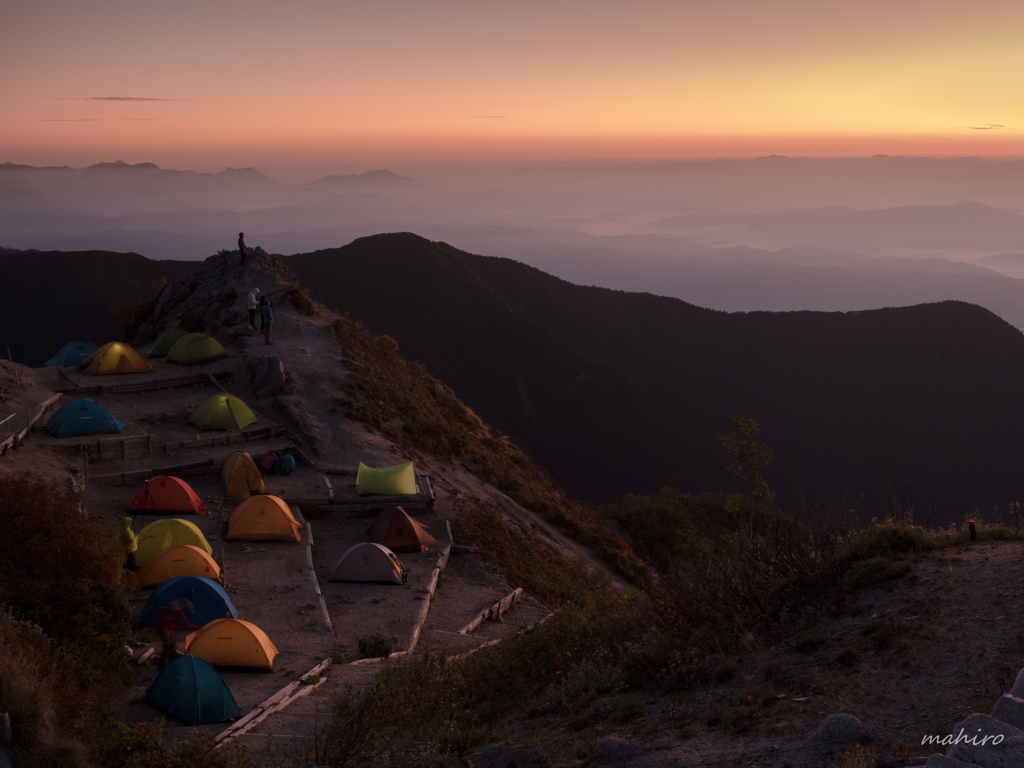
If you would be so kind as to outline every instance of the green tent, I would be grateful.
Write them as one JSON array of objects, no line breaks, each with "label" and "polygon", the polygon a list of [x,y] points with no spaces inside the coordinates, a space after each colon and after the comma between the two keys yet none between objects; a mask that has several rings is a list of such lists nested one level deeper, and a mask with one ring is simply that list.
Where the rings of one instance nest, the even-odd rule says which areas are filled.
[{"label": "green tent", "polygon": [[181,329],[169,329],[162,332],[156,337],[150,350],[149,355],[153,357],[166,357],[170,351],[178,340],[187,335],[187,332]]},{"label": "green tent", "polygon": [[399,465],[380,468],[371,468],[359,462],[356,479],[357,491],[359,495],[369,494],[388,495],[417,495],[417,490],[413,463],[409,462]]},{"label": "green tent", "polygon": [[183,366],[196,365],[223,359],[228,356],[227,350],[215,339],[203,333],[190,333],[181,337],[170,350],[167,355],[168,362],[176,363]]},{"label": "green tent", "polygon": [[256,423],[258,419],[249,407],[239,398],[229,394],[223,393],[213,395],[202,402],[189,417],[188,421],[202,430],[226,430],[230,431],[241,430],[251,424]]}]

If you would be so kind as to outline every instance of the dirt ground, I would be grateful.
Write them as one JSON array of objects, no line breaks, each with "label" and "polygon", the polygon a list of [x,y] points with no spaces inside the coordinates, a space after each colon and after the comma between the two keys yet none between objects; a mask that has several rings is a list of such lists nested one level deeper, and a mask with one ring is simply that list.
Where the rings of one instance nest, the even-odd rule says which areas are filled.
[{"label": "dirt ground", "polygon": [[[232,353],[227,359],[185,369],[151,357],[154,373],[86,376],[73,369],[30,369],[4,364],[3,414],[15,413],[10,423],[24,423],[35,406],[56,390],[75,386],[118,385],[214,372],[221,387],[245,400],[260,418],[248,431],[274,424],[300,440],[280,436],[205,448],[184,447],[169,453],[124,460],[116,453],[117,438],[149,435],[154,446],[210,436],[186,422],[200,401],[221,390],[211,381],[133,393],[94,392],[66,396],[48,409],[19,451],[10,451],[0,464],[0,471],[32,473],[84,489],[87,509],[110,523],[112,535],[142,483],[109,485],[90,478],[213,458],[217,468],[180,474],[210,508],[206,514],[187,517],[203,531],[222,570],[223,585],[242,617],[260,627],[280,650],[270,673],[228,669],[222,673],[243,715],[326,659],[334,659],[323,685],[284,712],[272,716],[238,739],[247,746],[300,750],[329,717],[331,698],[350,687],[369,683],[380,664],[357,664],[360,638],[383,634],[397,651],[409,651],[434,570],[450,540],[446,521],[455,515],[452,493],[492,494],[504,506],[512,503],[455,466],[438,467],[419,456],[417,472],[441,471],[444,475],[433,510],[409,509],[440,543],[430,551],[398,555],[410,572],[407,585],[329,582],[331,568],[349,546],[368,540],[369,507],[323,507],[307,521],[297,505],[292,511],[304,525],[302,543],[224,541],[225,524],[239,501],[226,498],[217,472],[222,461],[234,450],[247,450],[255,457],[290,448],[297,442],[316,457],[317,468],[300,462],[292,476],[265,476],[268,493],[288,498],[327,498],[329,481],[337,493],[348,494],[358,461],[382,467],[414,458],[339,412],[337,396],[345,390],[347,375],[340,349],[329,333],[331,317],[307,318],[283,299],[287,288],[258,263],[242,268],[219,264],[243,300],[252,282],[275,298],[275,345],[266,347],[261,336],[246,329],[239,307],[222,308],[211,331]],[[498,623],[488,622],[469,635],[458,632],[481,611],[519,586],[508,584],[472,551],[458,546],[448,558],[411,658],[462,653],[541,620],[549,612],[529,594]],[[91,398],[129,426],[118,435],[104,436],[104,460],[76,448],[97,438],[53,438],[41,429],[58,405],[77,397]],[[142,694],[158,673],[154,657],[137,668],[135,688],[121,707],[121,715],[129,720],[156,721],[165,715],[142,701]],[[169,742],[183,741],[198,733],[214,736],[228,725],[191,727],[168,717],[166,734]],[[140,614],[151,590],[139,590],[130,597],[133,611]],[[135,657],[160,643],[153,632],[133,649]],[[160,515],[135,513],[132,528],[137,532]],[[268,386],[264,371],[281,366],[287,378]],[[352,476],[332,474],[347,469]]]}]

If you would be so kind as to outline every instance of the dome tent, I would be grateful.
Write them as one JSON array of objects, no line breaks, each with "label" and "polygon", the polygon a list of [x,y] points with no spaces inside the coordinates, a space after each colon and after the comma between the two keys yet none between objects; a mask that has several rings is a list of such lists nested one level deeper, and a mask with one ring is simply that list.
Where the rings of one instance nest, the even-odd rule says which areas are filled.
[{"label": "dome tent", "polygon": [[356,481],[358,495],[372,494],[383,495],[417,495],[414,466],[412,462],[381,468],[371,468],[360,461],[358,467]]},{"label": "dome tent", "polygon": [[276,646],[258,626],[242,619],[224,618],[211,622],[195,632],[188,635],[186,639],[186,653],[197,656],[218,667],[243,667],[261,669],[272,671],[273,662],[279,651]]},{"label": "dome tent", "polygon": [[145,565],[134,572],[141,587],[155,587],[170,579],[183,576],[197,576],[220,581],[220,568],[210,555],[201,548],[191,545],[184,544],[171,546],[162,550],[150,559]]},{"label": "dome tent", "polygon": [[131,504],[130,509],[135,511],[146,510],[163,512],[200,514],[208,509],[193,489],[182,479],[171,476],[158,476],[146,480],[143,487],[137,494]]},{"label": "dome tent", "polygon": [[216,724],[240,717],[240,712],[232,694],[218,671],[211,665],[200,657],[186,654],[171,660],[145,691],[143,700],[181,719],[191,726]]},{"label": "dome tent", "polygon": [[79,366],[79,370],[88,375],[104,375],[111,374],[152,372],[152,368],[141,356],[136,350],[127,344],[119,342],[110,342],[93,351]]},{"label": "dome tent", "polygon": [[238,612],[222,586],[216,581],[207,577],[193,576],[179,576],[164,581],[155,588],[146,603],[141,615],[142,626],[150,631],[157,627],[163,609],[171,602],[186,600],[192,605],[191,610],[184,610],[185,616],[193,626],[203,626],[211,621],[221,618],[237,618]]},{"label": "dome tent", "polygon": [[208,554],[212,554],[212,548],[199,528],[192,522],[178,518],[165,518],[146,525],[138,535],[138,549],[136,554],[138,566],[143,566],[153,557],[162,550],[171,546],[185,544],[196,546]]},{"label": "dome tent", "polygon": [[167,354],[167,361],[183,366],[196,365],[223,359],[228,356],[227,350],[215,339],[204,333],[190,333],[179,338]]},{"label": "dome tent", "polygon": [[152,357],[166,357],[176,342],[187,334],[186,330],[176,328],[162,331],[156,338],[151,347],[149,354]]},{"label": "dome tent", "polygon": [[383,511],[374,519],[369,529],[370,538],[394,552],[419,552],[439,542],[429,534],[420,523],[406,513],[400,505]]},{"label": "dome tent", "polygon": [[350,547],[335,564],[330,573],[329,581],[376,582],[402,584],[406,580],[408,571],[395,554],[381,544],[370,542],[364,542]]},{"label": "dome tent", "polygon": [[110,415],[107,411],[90,399],[79,399],[64,404],[48,420],[44,429],[55,437],[65,437],[95,434],[116,433],[126,429],[126,424]]},{"label": "dome tent", "polygon": [[81,363],[95,350],[94,346],[85,342],[78,341],[74,341],[67,344],[63,347],[49,360],[43,365],[47,366],[68,367],[78,366]]},{"label": "dome tent", "polygon": [[258,419],[252,411],[240,398],[225,393],[213,394],[198,405],[187,421],[202,430],[223,430],[232,431],[241,430],[250,424],[257,423]]},{"label": "dome tent", "polygon": [[265,486],[260,473],[250,455],[246,452],[234,452],[228,456],[222,468],[220,475],[225,487],[226,496],[233,498],[248,499],[252,493],[265,493]]},{"label": "dome tent", "polygon": [[251,497],[238,506],[230,516],[226,539],[234,541],[239,540],[258,540],[301,541],[300,531],[301,527],[294,517],[288,505],[279,497],[271,495],[260,495]]}]

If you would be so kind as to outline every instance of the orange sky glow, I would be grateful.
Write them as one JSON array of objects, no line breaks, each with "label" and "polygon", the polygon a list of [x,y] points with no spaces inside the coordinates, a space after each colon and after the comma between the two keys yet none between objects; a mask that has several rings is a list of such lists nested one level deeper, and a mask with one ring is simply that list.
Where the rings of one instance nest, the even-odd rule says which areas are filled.
[{"label": "orange sky glow", "polygon": [[965,4],[957,0],[866,0],[858,4],[747,0],[710,3],[687,0],[524,2],[499,6],[466,0],[353,2],[338,0],[180,2],[172,6],[114,0],[92,3],[40,0],[0,10],[0,162],[75,166],[117,159],[205,171],[239,166],[347,169],[438,163],[575,162],[757,156],[761,155],[852,156],[879,154],[1008,156],[1024,154],[1024,107],[1019,80],[1024,57],[1016,32],[1024,25],[1024,3],[994,0]]}]

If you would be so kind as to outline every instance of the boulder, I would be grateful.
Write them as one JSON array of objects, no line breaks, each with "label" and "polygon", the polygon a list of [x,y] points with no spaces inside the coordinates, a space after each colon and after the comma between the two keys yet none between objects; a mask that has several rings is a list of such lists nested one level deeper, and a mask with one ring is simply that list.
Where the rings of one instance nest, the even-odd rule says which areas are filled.
[{"label": "boulder", "polygon": [[625,764],[644,756],[649,752],[648,748],[638,743],[618,738],[605,737],[597,739],[589,765],[594,767],[599,766],[617,766]]},{"label": "boulder", "polygon": [[834,713],[825,717],[811,738],[814,743],[819,744],[817,748],[818,759],[822,761],[841,752],[859,741],[861,735],[864,731],[863,726],[857,718],[847,713]]},{"label": "boulder", "polygon": [[507,746],[485,748],[476,764],[476,768],[550,768],[550,761],[547,755],[540,748],[518,748]]},{"label": "boulder", "polygon": [[248,363],[250,378],[254,388],[261,397],[284,393],[295,394],[294,378],[278,357],[261,355],[252,359]]},{"label": "boulder", "polygon": [[939,754],[935,754],[930,757],[925,764],[925,768],[977,768],[976,764],[968,763]]},{"label": "boulder", "polygon": [[1012,694],[1005,694],[996,702],[992,715],[995,719],[1009,724],[1019,729],[1024,730],[1024,699],[1018,697]]},{"label": "boulder", "polygon": [[1013,726],[987,715],[973,714],[953,728],[951,736],[953,744],[946,749],[946,756],[968,763],[973,763],[982,768],[1018,768],[1024,764],[1024,733]]}]

